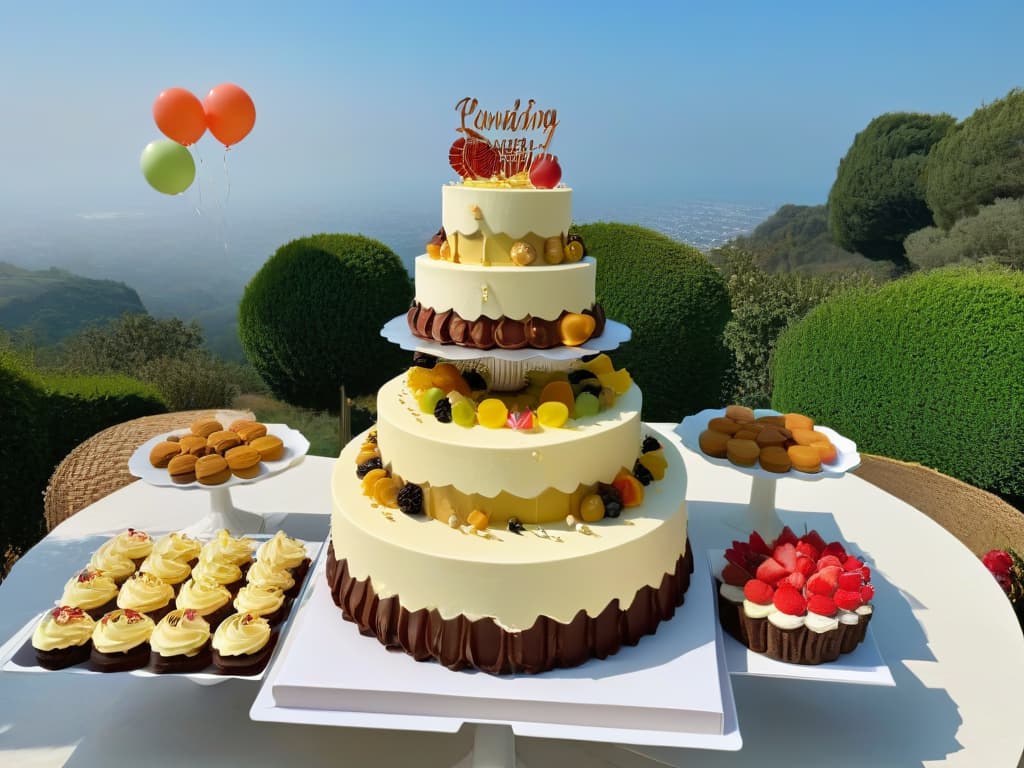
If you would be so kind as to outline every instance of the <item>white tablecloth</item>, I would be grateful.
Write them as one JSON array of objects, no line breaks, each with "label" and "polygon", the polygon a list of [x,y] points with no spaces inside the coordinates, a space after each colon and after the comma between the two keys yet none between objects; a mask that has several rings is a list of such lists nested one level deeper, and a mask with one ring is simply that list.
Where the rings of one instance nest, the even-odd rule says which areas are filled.
[{"label": "white tablecloth", "polygon": [[[815,527],[826,537],[842,538],[873,561],[876,591],[873,633],[897,683],[891,688],[744,677],[732,677],[744,747],[740,753],[691,750],[646,750],[669,764],[693,766],[908,766],[947,764],[972,768],[1016,766],[1024,741],[1019,702],[1024,692],[1024,640],[1004,595],[975,556],[924,515],[854,476],[817,482],[779,481],[776,496],[781,519],[797,531]],[[471,725],[453,735],[286,725],[250,721],[248,712],[260,684],[234,680],[204,687],[182,678],[142,679],[124,675],[102,676],[0,673],[0,765],[264,765],[469,766],[474,739]],[[20,560],[0,590],[0,642],[58,597],[64,583],[104,538],[130,526],[156,533],[184,527],[206,513],[206,492],[153,488],[138,482],[118,491],[67,520]],[[331,460],[309,456],[302,464],[276,477],[231,491],[236,507],[276,515],[270,523],[302,538],[324,539],[329,526]],[[741,513],[751,488],[749,479],[687,453],[690,534],[698,553],[748,535]],[[650,759],[611,745],[520,738],[515,742],[519,766],[578,765],[639,767],[655,765]]]}]

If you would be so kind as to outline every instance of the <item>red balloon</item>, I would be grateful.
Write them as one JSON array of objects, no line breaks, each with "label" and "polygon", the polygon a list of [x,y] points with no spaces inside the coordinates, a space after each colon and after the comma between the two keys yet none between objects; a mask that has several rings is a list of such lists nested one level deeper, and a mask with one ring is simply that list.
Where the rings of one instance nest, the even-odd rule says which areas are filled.
[{"label": "red balloon", "polygon": [[199,99],[188,90],[180,88],[170,88],[161,92],[153,104],[153,116],[157,126],[164,135],[176,142],[185,146],[193,145],[206,131],[206,117],[203,106]]},{"label": "red balloon", "polygon": [[227,147],[238,143],[253,129],[256,114],[254,103],[248,94],[239,86],[228,83],[212,88],[204,101],[206,123],[212,135]]}]

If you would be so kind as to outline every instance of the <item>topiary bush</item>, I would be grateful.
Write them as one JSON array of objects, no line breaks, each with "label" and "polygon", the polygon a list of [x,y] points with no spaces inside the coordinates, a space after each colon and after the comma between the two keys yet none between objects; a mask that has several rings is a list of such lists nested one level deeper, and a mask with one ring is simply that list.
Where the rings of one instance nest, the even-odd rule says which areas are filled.
[{"label": "topiary bush", "polygon": [[378,335],[383,323],[407,310],[413,296],[412,283],[399,258],[382,243],[362,236],[341,234],[321,234],[293,241],[279,248],[247,285],[239,309],[239,334],[246,357],[277,397],[295,405],[338,412],[340,384],[346,385],[349,396],[371,393],[408,363],[408,354]]},{"label": "topiary bush", "polygon": [[723,343],[723,330],[730,316],[729,296],[722,276],[702,253],[696,249],[639,226],[614,223],[592,223],[573,228],[584,238],[588,253],[598,261],[596,281],[597,298],[609,318],[632,327],[632,341],[610,354],[617,366],[626,366],[644,393],[644,417],[651,421],[679,421],[687,414],[720,404],[722,383],[729,366],[729,354]]},{"label": "topiary bush", "polygon": [[978,262],[989,261],[1018,269],[1024,269],[1024,198],[1014,200],[1001,199],[992,204],[980,207],[976,215],[959,219],[948,231],[935,227],[928,227],[908,236],[905,245],[908,260],[917,267],[927,269],[960,262]]},{"label": "topiary bush", "polygon": [[952,130],[931,149],[925,171],[925,197],[939,227],[949,229],[957,219],[976,214],[980,206],[994,202],[998,198],[1024,198],[1024,90],[1014,89],[1005,97],[980,108]]},{"label": "topiary bush", "polygon": [[804,412],[855,440],[862,451],[919,462],[993,492],[1013,496],[1024,492],[1024,274],[997,267],[975,269],[956,267],[912,275],[874,290],[856,290],[825,302],[779,337],[774,358],[774,406],[780,410]]}]

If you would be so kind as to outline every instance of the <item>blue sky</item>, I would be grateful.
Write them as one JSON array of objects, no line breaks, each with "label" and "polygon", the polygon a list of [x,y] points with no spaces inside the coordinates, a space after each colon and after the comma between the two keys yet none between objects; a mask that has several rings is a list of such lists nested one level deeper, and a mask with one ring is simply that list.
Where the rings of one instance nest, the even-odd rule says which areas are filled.
[{"label": "blue sky", "polygon": [[[958,118],[1024,84],[1024,2],[699,3],[532,3],[384,3],[14,3],[5,6],[0,33],[0,166],[0,205],[8,214],[148,210],[179,204],[148,189],[138,171],[138,154],[159,133],[151,118],[151,102],[162,89],[181,85],[202,97],[211,86],[230,80],[247,89],[258,108],[255,131],[228,155],[232,210],[285,215],[308,208],[436,206],[439,184],[452,178],[446,156],[458,122],[453,105],[465,95],[505,109],[518,97],[558,108],[560,123],[552,148],[560,156],[566,184],[601,204],[717,200],[823,203],[839,161],[856,133],[874,116],[889,111],[949,112]],[[223,192],[222,150],[208,134],[197,146],[209,195]]]}]

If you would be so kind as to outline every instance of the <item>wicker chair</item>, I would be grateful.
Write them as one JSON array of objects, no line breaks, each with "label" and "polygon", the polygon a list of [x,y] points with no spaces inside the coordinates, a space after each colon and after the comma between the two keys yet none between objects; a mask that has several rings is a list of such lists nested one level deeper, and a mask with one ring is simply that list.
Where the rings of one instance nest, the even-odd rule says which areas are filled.
[{"label": "wicker chair", "polygon": [[863,453],[861,466],[855,472],[858,476],[906,502],[930,517],[951,533],[979,557],[992,549],[1012,547],[1019,552],[1024,552],[1024,514],[995,495],[921,465]]},{"label": "wicker chair", "polygon": [[44,512],[48,531],[90,504],[137,479],[128,472],[127,461],[138,446],[156,435],[184,427],[200,417],[214,417],[227,424],[236,419],[253,418],[253,413],[246,411],[215,410],[211,409],[171,413],[147,416],[112,426],[92,436],[74,448],[62,461],[51,476],[44,496]]}]

